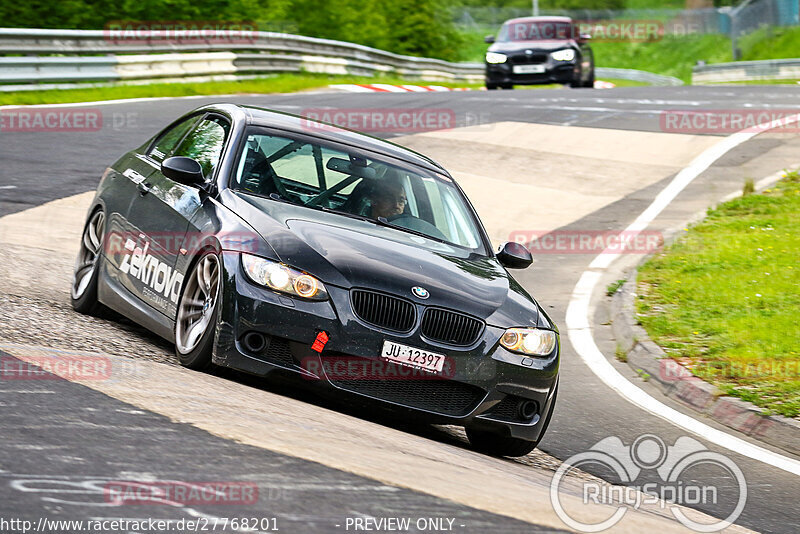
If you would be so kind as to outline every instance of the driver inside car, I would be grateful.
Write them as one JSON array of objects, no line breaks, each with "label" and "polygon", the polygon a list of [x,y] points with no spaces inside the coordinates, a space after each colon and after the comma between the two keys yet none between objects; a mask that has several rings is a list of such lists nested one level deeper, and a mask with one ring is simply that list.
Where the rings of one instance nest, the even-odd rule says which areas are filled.
[{"label": "driver inside car", "polygon": [[376,219],[380,217],[387,219],[401,215],[404,212],[407,201],[406,193],[402,185],[399,181],[390,179],[381,182],[374,187],[370,195],[370,217]]}]

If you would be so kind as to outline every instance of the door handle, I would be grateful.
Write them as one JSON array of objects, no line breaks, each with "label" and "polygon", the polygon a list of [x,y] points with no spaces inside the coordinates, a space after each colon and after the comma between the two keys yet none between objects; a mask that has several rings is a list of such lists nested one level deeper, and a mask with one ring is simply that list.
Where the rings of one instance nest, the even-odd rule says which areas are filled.
[{"label": "door handle", "polygon": [[151,184],[144,182],[137,184],[137,188],[139,191],[140,196],[144,196],[150,192],[151,188]]}]

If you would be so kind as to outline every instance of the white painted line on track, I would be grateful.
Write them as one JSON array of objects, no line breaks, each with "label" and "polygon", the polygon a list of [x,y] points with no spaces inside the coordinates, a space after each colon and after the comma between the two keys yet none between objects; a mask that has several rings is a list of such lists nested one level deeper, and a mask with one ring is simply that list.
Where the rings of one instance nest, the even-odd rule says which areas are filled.
[{"label": "white painted line on track", "polygon": [[14,185],[3,185],[5,186],[0,186],[0,190],[4,190],[15,189],[18,187]]},{"label": "white painted line on track", "polygon": [[[631,403],[652,414],[724,448],[796,475],[800,475],[800,461],[763,448],[726,432],[721,431],[668,406],[651,396],[629,381],[613,367],[597,346],[593,338],[590,317],[592,294],[603,273],[619,255],[605,252],[597,256],[580,278],[573,291],[566,314],[566,322],[569,339],[578,354],[591,371],[607,385]],[[782,125],[773,123],[766,123],[747,131],[739,132],[729,136],[704,151],[676,176],[665,189],[660,192],[650,205],[622,234],[637,233],[643,230],[696,178],[727,152],[759,134]],[[797,122],[800,117],[794,116],[787,122]]]}]

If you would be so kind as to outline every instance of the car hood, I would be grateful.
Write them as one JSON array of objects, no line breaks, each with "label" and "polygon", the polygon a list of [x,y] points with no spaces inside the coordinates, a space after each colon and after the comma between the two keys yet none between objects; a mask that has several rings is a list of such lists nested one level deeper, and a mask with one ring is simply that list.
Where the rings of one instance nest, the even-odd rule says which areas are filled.
[{"label": "car hood", "polygon": [[576,48],[578,46],[574,40],[532,40],[530,41],[518,41],[500,42],[492,44],[488,50],[489,52],[506,53],[524,52],[526,50],[532,50],[549,52],[566,48]]},{"label": "car hood", "polygon": [[[494,325],[505,326],[515,325],[524,326],[538,324],[538,307],[533,300],[513,279],[494,257],[487,257],[468,252],[463,249],[369,222],[244,194],[229,194],[231,208],[246,220],[269,244],[280,261],[320,278],[324,283],[348,289],[354,287],[375,289],[428,305],[450,308],[474,315]],[[421,286],[428,290],[430,297],[424,301],[413,297],[411,288]]]}]

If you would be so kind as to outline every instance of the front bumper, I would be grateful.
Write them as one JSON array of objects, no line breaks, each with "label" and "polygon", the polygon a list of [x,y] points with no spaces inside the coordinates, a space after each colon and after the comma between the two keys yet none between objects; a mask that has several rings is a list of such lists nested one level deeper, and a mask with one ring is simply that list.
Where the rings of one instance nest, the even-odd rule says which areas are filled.
[{"label": "front bumper", "polygon": [[515,74],[513,71],[513,65],[509,62],[498,64],[492,64],[486,63],[485,78],[487,84],[502,85],[530,85],[556,83],[563,84],[568,84],[574,80],[577,75],[577,67],[575,62],[556,62],[550,60],[542,65],[545,71],[541,73],[523,74]]},{"label": "front bumper", "polygon": [[[238,254],[223,253],[223,264],[225,285],[218,309],[219,315],[213,359],[214,363],[262,376],[275,372],[294,374],[322,387],[356,396],[372,405],[411,411],[431,422],[469,426],[532,441],[538,440],[553,405],[553,395],[558,379],[560,345],[548,358],[529,358],[509,352],[498,344],[504,329],[487,326],[476,343],[468,347],[454,347],[426,340],[418,333],[418,324],[409,334],[400,334],[366,324],[353,314],[348,290],[326,284],[330,298],[326,301],[311,301],[291,298],[252,284],[243,274]],[[445,355],[449,361],[442,377],[385,362],[378,357],[385,339]],[[263,334],[268,345],[256,352],[248,348],[242,339],[249,333]],[[330,336],[321,354],[310,349],[320,331],[324,331]],[[523,401],[534,401],[535,415],[524,419],[516,409]]]}]

